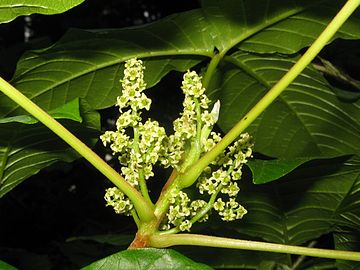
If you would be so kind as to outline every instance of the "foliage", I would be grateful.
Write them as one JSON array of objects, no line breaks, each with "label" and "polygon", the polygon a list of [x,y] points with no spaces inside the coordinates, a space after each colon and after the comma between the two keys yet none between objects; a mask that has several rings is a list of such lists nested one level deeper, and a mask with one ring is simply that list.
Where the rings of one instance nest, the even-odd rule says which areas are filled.
[{"label": "foliage", "polygon": [[[146,68],[144,78],[148,88],[155,92],[158,85],[171,71],[184,72],[189,69],[198,70],[202,75],[206,93],[213,102],[220,99],[221,107],[217,124],[223,133],[228,132],[285,73],[300,57],[304,49],[312,43],[341,7],[344,1],[324,0],[302,1],[282,1],[203,0],[201,8],[172,15],[154,23],[133,28],[94,30],[71,29],[54,45],[45,49],[26,52],[19,61],[11,84],[44,109],[55,116],[91,146],[95,142],[101,129],[97,110],[113,106],[120,95],[120,82],[124,69],[123,62],[134,57],[143,59]],[[241,181],[239,197],[249,213],[241,220],[224,224],[215,218],[207,226],[200,224],[195,230],[214,230],[218,235],[226,229],[231,237],[262,240],[281,244],[305,245],[313,241],[321,241],[321,236],[328,235],[335,243],[334,249],[357,250],[360,231],[360,163],[359,159],[360,141],[360,101],[356,98],[346,101],[337,96],[339,89],[330,84],[316,65],[309,65],[298,77],[246,130],[254,139],[254,159],[247,164],[253,174]],[[0,198],[29,177],[59,160],[71,162],[79,156],[23,111],[20,106],[0,94]],[[236,251],[241,261],[223,260],[221,265],[211,262],[217,268],[234,266],[254,268],[276,265],[289,268],[296,262],[288,255],[255,255],[245,251]],[[116,263],[128,256],[134,256],[151,269],[156,256],[171,263],[174,269],[193,263],[171,250],[135,250],[116,254]],[[335,38],[360,39],[360,14],[356,11],[337,33]],[[337,269],[355,269],[359,263],[337,260]],[[84,268],[96,269],[104,263],[112,263],[114,256]],[[321,265],[324,261],[309,260],[302,265]],[[168,89],[170,95],[179,89]],[[203,258],[199,253],[193,259]],[[28,10],[19,14],[38,11]],[[199,270],[207,267],[199,265]]]},{"label": "foliage", "polygon": [[72,8],[77,5],[81,4],[84,0],[60,1],[23,1],[9,0],[5,0],[1,2],[0,11],[0,23],[4,23],[9,22],[19,16],[33,14],[31,13],[48,14],[55,14],[64,12]]},{"label": "foliage", "polygon": [[123,269],[133,270],[134,269],[166,269],[170,270],[181,269],[186,269],[207,270],[211,268],[203,264],[196,263],[185,257],[173,250],[169,249],[165,250],[157,249],[148,249],[129,250],[120,252],[98,261],[86,267],[82,268],[83,270],[108,269],[118,269],[119,265]]},{"label": "foliage", "polygon": [[5,270],[14,270],[17,269],[8,264],[2,261],[0,261],[0,269]]}]

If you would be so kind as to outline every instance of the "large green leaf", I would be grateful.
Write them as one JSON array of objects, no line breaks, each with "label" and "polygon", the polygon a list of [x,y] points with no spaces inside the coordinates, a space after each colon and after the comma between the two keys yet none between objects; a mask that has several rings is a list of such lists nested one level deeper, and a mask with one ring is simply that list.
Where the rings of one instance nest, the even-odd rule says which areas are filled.
[{"label": "large green leaf", "polygon": [[[201,4],[205,7],[204,11],[209,21],[214,27],[210,29],[215,42],[216,47],[221,51],[227,51],[230,47],[235,45],[243,50],[261,53],[271,53],[275,52],[286,53],[294,53],[307,46],[317,37],[339,10],[346,1],[332,1],[322,0],[318,1],[302,0],[268,0],[246,1],[231,1],[203,0]],[[353,18],[346,23],[338,33],[336,37],[347,38],[359,38],[360,31],[359,27],[360,19]]]},{"label": "large green leaf", "polygon": [[[171,69],[183,71],[193,66],[199,58],[212,57],[215,47],[220,53],[224,53],[238,45],[250,41],[271,27],[276,28],[278,23],[284,25],[281,32],[281,38],[285,43],[281,47],[286,47],[291,39],[286,35],[289,31],[299,39],[303,38],[304,22],[322,22],[311,26],[312,35],[300,42],[296,39],[292,44],[292,52],[310,44],[328,21],[336,12],[341,1],[328,0],[300,1],[261,1],[260,6],[253,1],[226,0],[226,1],[209,1],[204,8],[174,15],[163,19],[155,23],[139,27],[116,30],[89,31],[71,30],[55,45],[45,50],[29,52],[23,56],[18,65],[16,73],[12,83],[34,101],[46,109],[50,109],[76,97],[85,98],[93,108],[103,108],[112,105],[119,91],[118,81],[121,76],[122,62],[132,57],[146,58],[148,67],[146,78],[150,86],[154,84]],[[343,31],[337,37],[356,38],[360,37],[360,30],[354,26],[358,21],[354,16],[347,23]],[[1,96],[0,101],[0,116],[8,116],[19,113],[17,104],[11,104]],[[294,27],[294,21],[299,21],[298,16],[302,16],[301,26]],[[323,13],[324,5],[333,12]],[[274,51],[281,42],[274,42]],[[266,8],[260,10],[261,2]]]},{"label": "large green leaf", "polygon": [[[346,230],[342,229],[335,233],[334,234],[334,240],[336,248],[342,250],[348,250],[352,251],[355,250],[359,251],[360,249],[360,235],[358,232],[351,230]],[[336,264],[339,270],[353,270],[360,269],[360,262],[349,261],[337,260]]]},{"label": "large green leaf", "polygon": [[[67,119],[72,120],[78,122],[82,122],[82,119],[80,113],[80,100],[77,98],[55,109],[48,112],[48,114],[54,118],[55,119]],[[7,123],[16,122],[26,124],[33,124],[38,122],[38,120],[32,116],[30,115],[20,115],[16,116],[10,117],[0,119],[0,124]]]},{"label": "large green leaf", "polygon": [[[246,1],[229,1],[203,0],[203,5],[207,7],[206,12],[214,20],[218,23],[218,32],[214,34],[218,37],[218,48],[228,48],[228,40],[233,41],[234,44],[238,43],[239,35],[247,36],[250,32],[253,36],[244,40],[236,46],[243,50],[260,53],[272,53],[276,52],[288,54],[294,53],[311,44],[345,3],[345,0],[339,1],[330,1],[324,0],[320,1],[302,0],[268,0]],[[360,24],[359,11],[337,32],[336,37],[350,39],[358,39],[360,32]]]},{"label": "large green leaf", "polygon": [[[255,144],[255,150],[271,157],[303,157],[324,156],[328,157],[346,154],[358,153],[360,149],[360,124],[358,120],[360,118],[359,101],[351,104],[339,100],[333,92],[328,82],[313,67],[308,67],[253,124],[248,130],[254,138]],[[222,129],[227,130],[233,126],[284,74],[295,62],[297,58],[282,57],[274,55],[264,56],[238,51],[227,59],[232,62],[221,69],[222,80],[218,88],[211,89],[211,95],[221,99],[221,108],[219,122]]]},{"label": "large green leaf", "polygon": [[[39,123],[33,124],[16,123],[13,118],[7,123],[0,124],[0,198],[27,178],[38,172],[42,169],[58,161],[64,161],[69,162],[79,158],[78,154],[69,146],[59,138],[52,133],[47,127]],[[98,132],[100,123],[99,114],[96,112],[88,111],[85,110],[81,116],[83,120],[82,124],[67,120],[63,124],[90,145],[97,141],[93,139],[98,137]],[[58,112],[61,112],[64,107],[61,107]],[[65,116],[67,116],[69,111],[66,111]],[[82,106],[86,109],[86,104]],[[15,120],[20,120],[16,116]]]},{"label": "large green leaf", "polygon": [[[354,230],[359,231],[360,229],[360,179],[357,179],[354,183],[351,189],[347,195],[343,200],[339,206],[338,212],[339,216],[337,217],[339,225],[344,226],[348,228],[352,228]],[[357,160],[347,162],[345,165],[350,166],[357,167],[360,163],[360,159],[355,159]]]},{"label": "large green leaf", "polygon": [[8,22],[14,19],[19,16],[25,15],[29,15],[34,13],[45,14],[55,14],[64,12],[82,3],[84,0],[38,0],[2,0],[0,4],[0,24]]},{"label": "large green leaf", "polygon": [[144,249],[128,250],[117,253],[82,268],[84,270],[114,269],[129,270],[156,270],[160,269],[167,270],[176,270],[174,269],[183,270],[187,269],[190,270],[205,270],[212,269],[208,266],[195,262],[175,251],[170,249],[156,249],[150,248],[148,249]]},{"label": "large green leaf", "polygon": [[[43,108],[49,110],[77,97],[84,98],[95,109],[100,109],[113,105],[121,90],[120,80],[123,76],[123,61],[132,57],[144,58],[152,56],[154,57],[145,61],[146,70],[145,77],[148,87],[152,86],[171,70],[185,71],[199,62],[199,56],[192,56],[184,57],[183,54],[191,54],[195,47],[199,47],[203,41],[200,36],[197,40],[184,40],[187,34],[179,31],[179,37],[168,38],[162,36],[163,32],[174,32],[172,28],[177,28],[176,24],[171,17],[159,24],[152,24],[147,27],[115,30],[97,31],[71,30],[54,46],[46,50],[34,52],[29,52],[19,61],[17,71],[11,83],[28,97]],[[9,116],[19,113],[19,106],[1,97],[0,102],[0,116]],[[181,23],[190,24],[189,20],[193,16],[176,16]],[[199,49],[205,55],[212,54],[212,49]],[[185,42],[187,50],[181,49],[181,45],[176,42]],[[196,27],[205,27],[203,24]]]},{"label": "large green leaf", "polygon": [[250,159],[247,164],[251,171],[253,176],[253,183],[258,184],[262,184],[267,183],[280,178],[284,176],[306,162],[316,159],[315,157],[308,157],[306,158],[282,159],[265,160],[255,159]]},{"label": "large green leaf", "polygon": [[16,270],[18,269],[8,264],[3,261],[0,260],[0,270]]},{"label": "large green leaf", "polygon": [[[326,233],[332,232],[338,226],[352,228],[355,233],[360,234],[360,226],[358,226],[360,197],[359,187],[360,183],[360,163],[359,159],[346,160],[337,158],[332,160],[311,163],[304,167],[293,172],[279,181],[268,184],[260,185],[243,184],[239,199],[249,212],[242,220],[235,223],[229,223],[225,226],[239,231],[242,234],[246,234],[272,242],[288,244],[299,245],[316,238]],[[349,218],[358,216],[355,221]]]}]

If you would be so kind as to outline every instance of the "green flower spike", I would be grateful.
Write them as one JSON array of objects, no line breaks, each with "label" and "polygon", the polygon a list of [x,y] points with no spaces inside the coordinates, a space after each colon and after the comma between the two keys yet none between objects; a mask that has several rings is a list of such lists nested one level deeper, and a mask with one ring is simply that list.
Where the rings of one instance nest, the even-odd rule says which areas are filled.
[{"label": "green flower spike", "polygon": [[[117,98],[120,115],[116,122],[116,131],[107,131],[100,137],[105,147],[109,145],[114,154],[118,157],[121,166],[121,172],[126,180],[141,192],[145,199],[152,205],[145,182],[153,176],[153,166],[158,163],[166,168],[171,167],[179,172],[183,172],[190,168],[203,154],[211,150],[221,139],[221,134],[211,131],[219,117],[220,101],[215,102],[211,111],[209,109],[211,102],[205,94],[205,89],[202,85],[202,78],[194,71],[185,72],[181,88],[185,96],[183,103],[184,108],[179,118],[173,122],[174,133],[168,137],[158,122],[150,119],[143,121],[141,115],[142,110],[150,110],[151,101],[143,92],[147,86],[144,80],[144,67],[141,60],[131,59],[125,63],[124,77],[122,81],[122,95]],[[240,189],[238,183],[241,177],[241,169],[251,155],[252,140],[248,134],[242,134],[237,141],[230,146],[207,167],[197,181],[198,193],[194,199],[188,196],[186,192],[178,187],[172,190],[167,202],[167,211],[162,222],[162,230],[166,233],[182,231],[189,231],[194,223],[208,220],[210,212],[213,208],[223,220],[228,221],[242,218],[246,211],[236,200]],[[115,187],[107,189],[105,199],[108,205],[113,207],[116,213],[123,214],[134,214],[132,202],[119,190]],[[129,137],[129,132],[133,134],[133,138]]]},{"label": "green flower spike", "polygon": [[[139,189],[144,197],[152,204],[148,192],[146,185],[146,181],[153,176],[153,166],[162,156],[164,140],[166,137],[165,129],[160,126],[158,122],[149,119],[144,123],[142,122],[141,111],[150,109],[151,101],[143,92],[146,88],[146,84],[144,80],[144,72],[145,68],[142,61],[134,58],[129,60],[125,64],[124,77],[122,81],[122,95],[118,97],[116,104],[119,108],[120,115],[116,122],[117,131],[106,131],[100,138],[105,146],[109,145],[114,155],[118,156],[119,161],[122,166],[121,172],[126,180],[133,186]],[[125,213],[129,214],[132,205],[124,195],[120,195],[120,190],[114,191],[115,188],[111,188],[106,191],[105,199],[107,200],[107,205],[114,207],[116,213]],[[132,139],[127,134],[132,131],[134,135]],[[128,207],[121,207],[126,204]]]}]

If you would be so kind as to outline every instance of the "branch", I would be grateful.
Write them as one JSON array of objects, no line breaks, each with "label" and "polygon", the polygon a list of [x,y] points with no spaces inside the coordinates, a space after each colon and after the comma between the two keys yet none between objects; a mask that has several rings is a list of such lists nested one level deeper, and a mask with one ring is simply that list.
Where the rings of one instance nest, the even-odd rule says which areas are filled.
[{"label": "branch", "polygon": [[235,249],[259,251],[281,253],[299,255],[309,256],[332,259],[360,261],[360,252],[347,251],[324,249],[304,247],[278,244],[263,242],[243,240],[228,238],[195,234],[170,234],[165,235],[152,235],[150,239],[151,247],[162,248],[178,245],[182,245],[203,246],[221,248],[230,248]]},{"label": "branch", "polygon": [[48,114],[19,91],[0,77],[0,91],[1,91],[10,98],[45,125],[74,149],[119,188],[122,192],[128,196],[133,203],[136,210],[141,221],[151,221],[154,217],[153,210],[136,189],[126,182],[126,180],[120,175],[101,158],[86,145],[57,121]]}]

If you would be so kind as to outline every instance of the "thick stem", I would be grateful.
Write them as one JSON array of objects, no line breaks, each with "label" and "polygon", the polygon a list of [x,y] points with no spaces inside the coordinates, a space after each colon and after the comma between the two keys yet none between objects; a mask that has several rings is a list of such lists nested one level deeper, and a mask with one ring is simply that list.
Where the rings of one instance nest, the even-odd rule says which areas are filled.
[{"label": "thick stem", "polygon": [[202,235],[192,234],[174,234],[169,235],[151,235],[150,242],[151,246],[159,248],[163,248],[178,245],[184,245],[203,246],[221,248],[227,248],[258,251],[282,253],[298,255],[311,256],[323,258],[346,260],[360,261],[360,252],[345,251],[303,247],[279,244],[268,243],[264,242],[242,240],[220,237]]},{"label": "thick stem", "polygon": [[317,55],[322,49],[331,39],[337,31],[348,18],[356,9],[360,4],[360,0],[349,0],[312,45],[298,61],[272,88],[225,136],[212,150],[207,153],[186,172],[183,176],[189,187],[193,183],[194,183],[203,170],[230,144],[256,119],[290,84],[306,67]]},{"label": "thick stem", "polygon": [[223,56],[222,54],[215,54],[212,58],[207,68],[206,72],[202,81],[203,87],[206,88],[209,86],[211,79],[216,70],[216,68]]},{"label": "thick stem", "polygon": [[136,210],[139,216],[140,220],[148,221],[154,218],[154,215],[151,207],[144,199],[138,191],[126,182],[124,178],[120,175],[102,159],[87,146],[63,126],[15,88],[0,77],[0,90],[6,95],[31,114],[67,143],[94,166],[98,170],[117,186],[120,190],[126,194],[133,203]]},{"label": "thick stem", "polygon": [[177,191],[178,187],[176,183],[176,180],[178,176],[178,173],[176,169],[173,169],[172,173],[171,174],[163,188],[157,202],[156,201],[154,213],[158,221],[158,225],[160,224],[164,217],[168,209],[169,205],[169,197],[172,193]]},{"label": "thick stem", "polygon": [[178,176],[177,174],[173,181],[172,179],[170,186],[166,189],[164,193],[161,194],[159,199],[156,204],[155,210],[154,211],[155,215],[159,220],[159,222],[161,222],[168,209],[169,205],[169,199],[172,195],[174,193],[178,191],[179,189],[177,182],[178,180]]},{"label": "thick stem", "polygon": [[[299,267],[300,267],[303,262],[307,257],[308,256],[302,255],[300,256],[299,256],[294,264],[292,265],[291,270],[295,270]],[[316,245],[317,241],[313,241],[306,247],[312,248]]]}]

